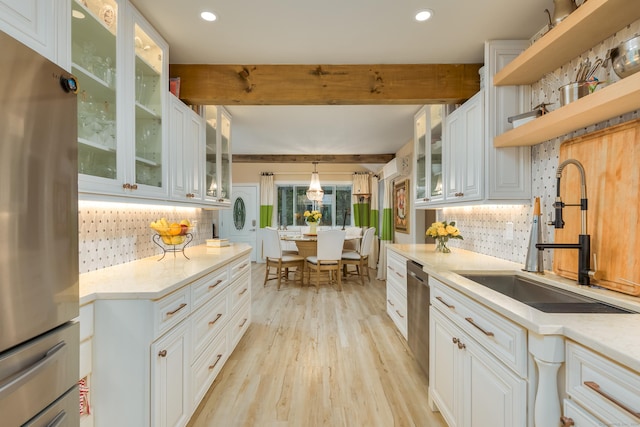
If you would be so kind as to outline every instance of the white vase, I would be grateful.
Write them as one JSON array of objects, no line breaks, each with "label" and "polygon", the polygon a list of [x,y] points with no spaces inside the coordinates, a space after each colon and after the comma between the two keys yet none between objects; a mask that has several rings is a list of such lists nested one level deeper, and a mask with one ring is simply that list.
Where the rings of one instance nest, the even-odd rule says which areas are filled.
[{"label": "white vase", "polygon": [[317,234],[317,222],[309,222],[309,234]]}]

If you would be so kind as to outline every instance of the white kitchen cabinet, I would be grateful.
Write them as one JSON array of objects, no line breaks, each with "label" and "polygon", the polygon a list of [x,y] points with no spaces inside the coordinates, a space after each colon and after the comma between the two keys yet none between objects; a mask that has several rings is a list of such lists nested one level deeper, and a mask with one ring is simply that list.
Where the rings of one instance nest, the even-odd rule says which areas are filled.
[{"label": "white kitchen cabinet", "polygon": [[92,398],[91,387],[92,389],[93,351],[94,319],[94,305],[91,303],[80,306],[79,311],[80,332],[79,367],[79,379],[85,379],[86,385],[89,389],[88,401],[89,411],[81,411],[80,422],[80,427],[90,427],[94,425],[93,413],[91,410],[91,402]]},{"label": "white kitchen cabinet", "polygon": [[[438,187],[437,179],[434,188],[439,190],[443,188],[445,195],[421,198],[417,197],[416,208],[423,208],[492,203],[530,203],[531,195],[531,147],[519,147],[497,148],[493,145],[494,137],[509,128],[508,117],[530,110],[530,88],[523,86],[504,86],[496,87],[492,85],[493,75],[516,57],[525,49],[528,43],[521,41],[490,41],[485,44],[485,65],[481,71],[485,74],[486,87],[456,110],[445,116],[443,120],[444,131],[442,137],[443,151],[442,155],[443,185]],[[416,164],[417,173],[416,182],[421,186],[421,164]],[[421,150],[419,142],[416,151],[416,160],[427,150]],[[422,132],[416,132],[416,140],[421,136]]]},{"label": "white kitchen cabinet", "polygon": [[0,0],[0,29],[6,33],[53,62],[70,71],[70,21],[69,0]]},{"label": "white kitchen cabinet", "polygon": [[95,327],[93,357],[93,405],[96,426],[125,426],[148,427],[185,425],[213,382],[216,376],[251,323],[251,264],[247,254],[231,259],[215,270],[196,278],[156,300],[144,299],[133,290],[131,297],[121,296],[117,299],[99,299],[95,301]]},{"label": "white kitchen cabinet", "polygon": [[424,205],[429,202],[434,203],[444,199],[443,151],[443,143],[442,139],[443,129],[443,122],[448,106],[442,105],[426,105],[419,110],[414,117],[414,151],[415,155],[414,166],[415,198],[416,206]]},{"label": "white kitchen cabinet", "polygon": [[429,394],[450,427],[523,426],[527,425],[527,379],[517,370],[518,360],[514,365],[503,362],[505,355],[500,355],[500,348],[504,348],[504,353],[516,355],[516,359],[523,358],[526,365],[526,340],[509,340],[509,320],[492,318],[482,307],[438,281],[430,278],[431,295],[430,322],[430,377]]},{"label": "white kitchen cabinet", "polygon": [[[571,401],[588,414],[600,421],[599,425],[631,426],[640,424],[640,374],[618,364],[585,347],[567,340],[566,347],[566,391]],[[565,413],[565,417],[571,417],[571,414]]]},{"label": "white kitchen cabinet", "polygon": [[231,116],[223,107],[208,105],[204,107],[204,114],[206,122],[206,164],[205,200],[221,206],[230,206],[231,200],[231,168],[232,164],[231,149]]},{"label": "white kitchen cabinet", "polygon": [[72,27],[72,71],[78,77],[80,90],[78,95],[79,187],[80,197],[93,194],[167,200],[169,195],[168,171],[168,90],[168,45],[127,0],[93,0],[85,2],[70,0],[73,11]]},{"label": "white kitchen cabinet", "polygon": [[191,401],[189,393],[190,389],[189,383],[190,379],[189,365],[190,357],[190,333],[188,321],[183,321],[151,346],[151,412],[151,425],[159,427],[185,426],[191,416]]},{"label": "white kitchen cabinet", "polygon": [[444,143],[445,189],[444,201],[461,202],[479,200],[482,196],[483,172],[483,149],[484,137],[483,133],[484,115],[484,93],[482,90],[445,118],[446,127]]},{"label": "white kitchen cabinet", "polygon": [[170,194],[172,200],[181,202],[202,203],[204,198],[202,189],[204,180],[204,153],[205,149],[204,132],[204,119],[175,96],[170,94],[171,107],[170,112],[170,136],[169,140],[170,152]]},{"label": "white kitchen cabinet", "polygon": [[387,278],[386,282],[387,292],[387,312],[400,332],[406,340],[408,331],[407,316],[407,281],[406,258],[391,250],[387,250]]},{"label": "white kitchen cabinet", "polygon": [[561,423],[561,427],[601,427],[605,425],[602,421],[596,418],[584,409],[569,399],[564,399],[563,411],[564,415],[560,419]]}]

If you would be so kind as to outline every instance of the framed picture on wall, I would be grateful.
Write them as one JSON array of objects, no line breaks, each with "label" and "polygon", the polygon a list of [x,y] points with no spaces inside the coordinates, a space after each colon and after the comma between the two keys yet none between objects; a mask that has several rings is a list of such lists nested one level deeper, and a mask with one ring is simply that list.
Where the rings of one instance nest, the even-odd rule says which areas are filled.
[{"label": "framed picture on wall", "polygon": [[394,184],[394,195],[393,199],[394,203],[393,215],[394,221],[394,231],[409,234],[410,212],[410,194],[409,179],[404,180]]}]

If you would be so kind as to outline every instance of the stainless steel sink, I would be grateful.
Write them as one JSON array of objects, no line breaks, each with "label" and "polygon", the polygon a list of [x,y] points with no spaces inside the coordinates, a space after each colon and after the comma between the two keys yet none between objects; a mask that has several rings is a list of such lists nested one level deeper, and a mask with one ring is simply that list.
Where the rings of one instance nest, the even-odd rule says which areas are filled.
[{"label": "stainless steel sink", "polygon": [[531,279],[513,274],[491,274],[458,272],[458,274],[466,278],[523,303],[544,312],[553,313],[633,313],[627,310],[617,307],[577,294],[559,289]]}]

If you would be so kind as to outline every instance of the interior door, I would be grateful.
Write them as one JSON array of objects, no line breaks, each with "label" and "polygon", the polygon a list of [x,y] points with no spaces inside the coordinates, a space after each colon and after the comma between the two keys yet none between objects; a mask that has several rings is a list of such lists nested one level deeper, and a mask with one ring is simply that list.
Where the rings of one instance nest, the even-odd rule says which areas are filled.
[{"label": "interior door", "polygon": [[256,258],[258,215],[257,186],[249,186],[234,185],[232,190],[231,209],[226,209],[222,211],[221,237],[227,238],[232,242],[241,242],[249,244],[252,248],[251,255],[251,261],[255,262]]}]

